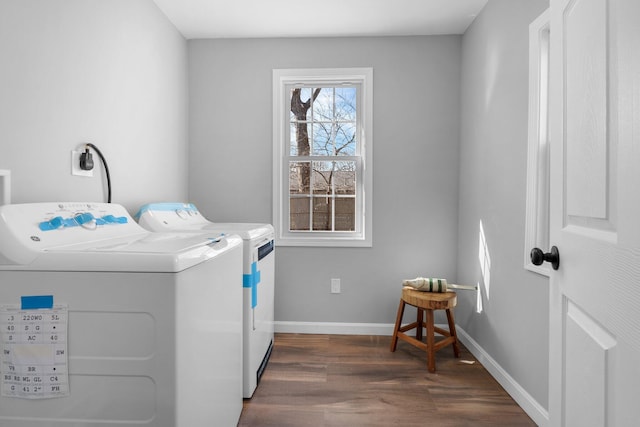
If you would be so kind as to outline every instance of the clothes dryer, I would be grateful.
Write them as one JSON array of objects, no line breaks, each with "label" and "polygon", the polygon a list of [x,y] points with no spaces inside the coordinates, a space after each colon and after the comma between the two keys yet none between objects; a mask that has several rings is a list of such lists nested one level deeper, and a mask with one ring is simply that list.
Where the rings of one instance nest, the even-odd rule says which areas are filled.
[{"label": "clothes dryer", "polygon": [[[1,369],[0,424],[4,427],[75,426],[123,426],[184,427],[236,426],[242,409],[241,363],[242,347],[242,283],[239,275],[242,270],[242,241],[239,236],[230,234],[224,236],[176,232],[154,233],[140,227],[121,205],[101,203],[36,203],[0,206],[0,323]],[[55,380],[59,382],[46,388],[41,385]]]},{"label": "clothes dryer", "polygon": [[152,231],[187,231],[197,233],[205,232],[217,235],[238,234],[243,240],[243,389],[243,397],[248,398],[252,397],[270,357],[274,338],[275,253],[273,226],[269,224],[251,223],[221,223],[211,222],[201,214],[195,205],[187,203],[152,203],[142,207],[136,215],[139,224]]}]

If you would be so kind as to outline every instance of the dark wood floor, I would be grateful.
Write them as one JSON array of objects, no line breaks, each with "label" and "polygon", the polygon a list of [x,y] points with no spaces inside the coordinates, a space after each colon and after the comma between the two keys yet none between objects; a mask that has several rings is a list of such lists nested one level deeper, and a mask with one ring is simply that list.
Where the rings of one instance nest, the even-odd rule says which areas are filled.
[{"label": "dark wood floor", "polygon": [[[252,399],[245,399],[243,411],[239,423],[239,427],[278,426],[350,427],[361,426],[399,427],[428,426],[510,426],[535,426],[535,424],[477,361],[466,348],[462,347],[460,359],[454,358],[451,346],[437,352],[436,374],[428,374],[426,366],[426,353],[400,340],[396,353],[389,352],[390,337],[368,336],[276,334],[271,360]],[[475,361],[468,365],[462,361]]]}]

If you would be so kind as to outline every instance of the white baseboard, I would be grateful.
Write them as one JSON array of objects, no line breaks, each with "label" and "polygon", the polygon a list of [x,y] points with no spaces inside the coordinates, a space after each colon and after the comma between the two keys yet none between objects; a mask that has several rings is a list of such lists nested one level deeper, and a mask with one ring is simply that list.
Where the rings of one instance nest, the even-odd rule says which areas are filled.
[{"label": "white baseboard", "polygon": [[277,333],[323,334],[342,335],[370,335],[391,336],[393,333],[394,324],[353,323],[321,322],[302,322],[276,321],[274,326]]},{"label": "white baseboard", "polygon": [[[543,407],[502,368],[481,346],[462,329],[456,325],[457,334],[460,341],[488,371],[507,392],[539,426],[547,426],[549,421],[548,411]],[[349,335],[369,335],[392,336],[394,324],[350,323],[326,322],[305,322],[275,321],[275,332],[280,333]],[[446,325],[438,325],[442,327],[446,329]]]},{"label": "white baseboard", "polygon": [[547,426],[549,422],[549,415],[547,410],[541,405],[523,388],[471,337],[462,329],[456,325],[456,331],[460,341],[474,356],[518,404],[532,419],[539,427]]}]

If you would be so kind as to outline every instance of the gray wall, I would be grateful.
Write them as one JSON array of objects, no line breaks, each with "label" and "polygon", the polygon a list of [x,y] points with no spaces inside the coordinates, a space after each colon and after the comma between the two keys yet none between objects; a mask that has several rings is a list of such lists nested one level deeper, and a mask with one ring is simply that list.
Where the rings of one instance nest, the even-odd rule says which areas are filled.
[{"label": "gray wall", "polygon": [[[135,211],[142,202],[187,199],[187,193],[209,218],[219,221],[272,222],[272,118],[271,73],[274,68],[307,67],[374,67],[374,246],[370,248],[278,248],[276,319],[282,321],[390,323],[394,320],[401,279],[424,275],[482,286],[483,312],[477,313],[473,293],[460,293],[457,323],[542,405],[547,405],[548,325],[548,280],[523,269],[527,109],[527,26],[549,3],[545,0],[491,0],[464,36],[185,41],[150,0],[25,0],[0,2],[0,169],[12,170],[14,202],[66,200],[103,200],[103,177],[71,177],[69,153],[85,142],[95,142],[107,156],[113,176],[114,200]],[[482,221],[491,258],[490,288],[483,280],[478,260],[479,225]],[[342,294],[329,294],[329,279],[342,278]]]},{"label": "gray wall", "polygon": [[0,169],[10,169],[12,173],[12,203],[42,201],[105,201],[106,193],[103,174],[98,158],[93,158],[98,166],[92,178],[72,176],[70,172],[70,152],[88,141],[96,144],[106,156],[112,176],[113,201],[124,205],[134,212],[141,204],[154,200],[182,200],[187,195],[187,43],[151,0],[23,0],[0,2],[0,153]]},{"label": "gray wall", "polygon": [[[462,112],[461,121],[458,277],[460,282],[482,285],[483,312],[476,313],[476,299],[469,293],[461,293],[456,313],[458,324],[475,340],[540,404],[547,407],[548,395],[548,279],[523,269],[526,172],[528,96],[528,25],[549,6],[546,0],[491,0],[464,35],[462,51]],[[480,223],[483,227],[491,262],[489,282],[483,278],[479,260]]]},{"label": "gray wall", "polygon": [[[279,68],[335,67],[374,67],[373,184],[373,248],[301,248],[281,247],[277,248],[275,317],[277,321],[320,322],[393,323],[402,280],[420,275],[456,279],[458,155],[460,96],[461,36],[434,36],[428,37],[292,39],[189,40],[190,132],[190,199],[210,218],[217,221],[272,222],[272,70]],[[342,278],[342,294],[330,294],[330,278]]]}]

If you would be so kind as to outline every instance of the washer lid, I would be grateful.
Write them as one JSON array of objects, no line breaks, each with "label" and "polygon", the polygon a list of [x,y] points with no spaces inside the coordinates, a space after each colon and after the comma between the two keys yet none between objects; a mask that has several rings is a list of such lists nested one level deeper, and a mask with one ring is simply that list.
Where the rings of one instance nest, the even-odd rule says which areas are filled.
[{"label": "washer lid", "polygon": [[115,204],[95,203],[34,203],[18,205],[5,205],[0,207],[0,269],[56,270],[71,271],[148,271],[177,272],[209,259],[241,243],[239,236],[214,236],[207,233],[194,234],[181,232],[161,233],[151,233],[135,223],[124,207]]},{"label": "washer lid", "polygon": [[274,238],[274,231],[273,226],[269,224],[251,223],[209,223],[201,228],[201,230],[210,232],[214,235],[221,235],[236,234],[245,240],[254,240],[263,237],[270,240]]},{"label": "washer lid", "polygon": [[147,235],[134,239],[114,239],[93,244],[84,243],[49,249],[40,254],[23,269],[36,270],[146,272],[179,272],[216,257],[234,248],[241,250],[242,241],[239,236],[233,235],[215,238],[210,238],[201,233],[159,233],[147,232]]}]

